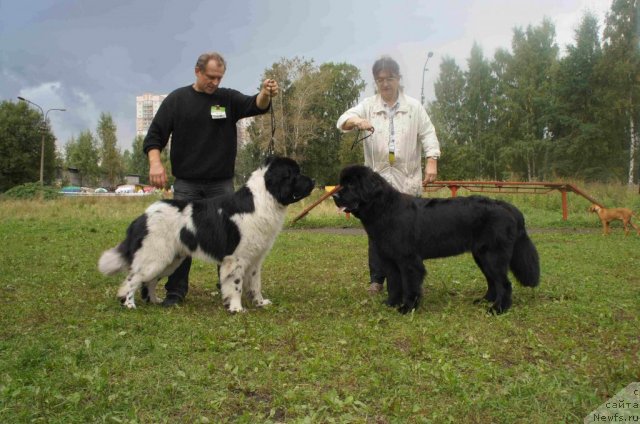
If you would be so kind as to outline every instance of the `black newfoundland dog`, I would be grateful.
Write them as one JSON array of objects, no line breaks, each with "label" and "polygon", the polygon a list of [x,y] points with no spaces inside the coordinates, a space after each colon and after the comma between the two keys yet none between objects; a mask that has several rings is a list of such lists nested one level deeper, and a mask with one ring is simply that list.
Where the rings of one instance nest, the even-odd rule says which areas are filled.
[{"label": "black newfoundland dog", "polygon": [[511,297],[512,287],[508,277],[508,268],[523,286],[534,287],[538,285],[540,272],[537,250],[527,234],[523,215],[518,209],[508,203],[479,196],[461,197],[444,199],[429,199],[417,198],[397,191],[384,179],[368,167],[356,165],[343,169],[340,178],[341,189],[333,197],[336,205],[360,219],[382,262],[387,279],[388,298],[385,303],[398,309],[403,315],[417,307],[422,293],[422,284],[426,271],[423,263],[424,259],[445,257],[470,252],[487,280],[488,288],[483,299],[492,303],[490,311],[499,314],[508,310],[512,303]]}]

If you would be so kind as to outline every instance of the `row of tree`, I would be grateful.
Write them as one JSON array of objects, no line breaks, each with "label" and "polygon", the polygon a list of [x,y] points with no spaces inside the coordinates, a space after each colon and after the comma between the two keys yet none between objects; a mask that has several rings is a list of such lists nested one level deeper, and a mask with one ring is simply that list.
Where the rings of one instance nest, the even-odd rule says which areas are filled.
[{"label": "row of tree", "polygon": [[[514,31],[510,49],[498,49],[492,59],[485,58],[480,46],[474,45],[463,71],[452,58],[443,58],[435,88],[436,99],[427,106],[441,142],[442,157],[439,168],[440,179],[549,180],[564,178],[633,183],[637,181],[638,130],[640,122],[640,17],[637,0],[614,0],[605,22],[602,40],[597,18],[586,13],[563,57],[555,41],[555,28],[550,21]],[[278,61],[264,71],[261,79],[274,77],[279,83],[282,93],[274,99],[271,112],[255,118],[249,129],[250,139],[240,146],[236,167],[238,182],[243,182],[259,165],[272,146],[277,154],[293,157],[321,184],[336,184],[340,170],[345,164],[362,162],[362,143],[357,143],[358,134],[342,134],[335,127],[338,117],[357,102],[366,86],[356,66],[345,63],[325,63],[318,66],[311,60],[297,57]],[[40,114],[23,103],[3,102],[0,106],[0,191],[14,185],[38,179],[41,135],[45,135],[45,182],[53,181],[56,169],[75,168],[79,170],[86,185],[118,185],[126,173],[137,174],[146,183],[148,164],[142,149],[142,137],[135,138],[131,149],[121,153],[117,147],[116,127],[110,114],[102,113],[95,134],[88,130],[68,141],[64,153],[55,152],[55,139],[47,122],[42,125]]]},{"label": "row of tree", "polygon": [[[148,174],[149,166],[147,158],[143,151],[143,136],[138,136],[134,139],[131,150],[126,150],[122,153],[117,146],[116,127],[110,115],[103,113],[100,118],[95,135],[90,131],[84,131],[76,138],[72,138],[65,146],[64,158],[59,162],[59,167],[77,169],[80,173],[83,185],[93,186],[100,185],[112,188],[123,182],[125,175],[136,175],[140,177],[140,182],[144,184],[148,183]],[[170,170],[167,154],[163,152],[162,158],[166,167]]]},{"label": "row of tree", "polygon": [[[498,48],[492,60],[485,58],[479,44],[472,47],[465,71],[452,58],[444,57],[435,86],[436,99],[427,106],[437,131],[442,150],[439,173],[441,179],[548,180],[563,178],[633,183],[637,181],[638,121],[640,117],[640,18],[637,0],[614,0],[606,19],[602,40],[598,20],[592,14],[586,13],[575,33],[575,42],[566,48],[566,53],[562,58],[555,40],[555,27],[548,19],[539,25],[514,29],[510,50]],[[282,95],[274,100],[272,116],[258,117],[251,129],[252,141],[240,150],[238,167],[241,178],[257,165],[261,156],[274,140],[276,152],[294,157],[321,183],[335,183],[340,169],[344,164],[362,161],[361,146],[351,149],[355,135],[341,135],[334,125],[340,114],[356,103],[365,85],[359,72],[353,65],[328,63],[318,67],[311,61],[295,58],[283,59],[264,72],[264,77],[276,78],[282,86]],[[273,121],[278,131],[272,138]]]},{"label": "row of tree", "polygon": [[553,24],[546,20],[538,26],[514,30],[510,52],[500,48],[491,60],[486,59],[478,45],[473,45],[465,72],[450,57],[443,60],[435,87],[436,100],[428,106],[442,145],[441,177],[449,179],[507,179],[548,180],[563,178],[633,183],[637,181],[638,122],[640,118],[640,17],[638,13],[638,0],[614,0],[606,19],[601,41],[598,20],[591,14],[585,14],[575,34],[575,42],[567,47],[566,55],[560,58]]},{"label": "row of tree", "polygon": [[[64,151],[57,150],[55,140],[49,122],[43,122],[41,113],[22,102],[3,101],[0,105],[0,192],[26,182],[38,181],[42,141],[44,136],[44,158],[43,177],[45,184],[51,184],[57,180],[67,184],[64,171],[70,168],[78,171],[82,185],[115,187],[123,182],[125,174],[139,175],[143,183],[148,182],[148,161],[142,149],[143,137],[136,137],[130,150],[121,151],[117,145],[116,126],[110,114],[102,112],[95,131],[86,130],[69,140],[64,147]],[[167,169],[171,169],[166,154],[161,155]]]}]

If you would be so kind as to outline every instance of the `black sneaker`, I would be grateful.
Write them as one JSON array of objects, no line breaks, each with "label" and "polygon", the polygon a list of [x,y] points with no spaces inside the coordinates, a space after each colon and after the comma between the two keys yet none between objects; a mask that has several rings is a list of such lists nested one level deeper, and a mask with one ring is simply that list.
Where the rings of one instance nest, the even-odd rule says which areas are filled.
[{"label": "black sneaker", "polygon": [[168,294],[165,298],[161,304],[161,306],[166,307],[171,307],[176,306],[182,303],[183,302],[183,298],[178,295],[174,294]]}]

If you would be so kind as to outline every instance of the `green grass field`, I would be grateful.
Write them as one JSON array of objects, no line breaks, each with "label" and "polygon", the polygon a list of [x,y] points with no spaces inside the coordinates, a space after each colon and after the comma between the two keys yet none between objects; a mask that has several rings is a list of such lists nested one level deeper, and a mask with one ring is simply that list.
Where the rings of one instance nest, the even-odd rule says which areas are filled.
[{"label": "green grass field", "polygon": [[[263,287],[273,306],[233,316],[225,311],[215,287],[215,265],[195,261],[187,300],[181,308],[167,309],[138,302],[138,310],[122,310],[115,296],[121,278],[101,276],[95,267],[100,253],[120,241],[130,220],[142,212],[151,199],[96,198],[0,202],[0,291],[0,423],[97,423],[262,423],[266,422],[321,423],[405,423],[409,422],[532,423],[582,422],[582,418],[628,384],[640,381],[640,236],[624,237],[619,223],[608,238],[601,235],[598,218],[586,212],[587,202],[570,196],[569,221],[561,221],[559,196],[514,196],[507,198],[523,210],[541,258],[542,276],[540,287],[534,290],[514,284],[514,305],[508,313],[495,317],[471,301],[485,293],[485,282],[469,255],[428,261],[424,301],[416,312],[403,316],[381,304],[383,297],[367,295],[366,237],[357,231],[307,231],[312,227],[359,227],[358,221],[337,216],[328,201],[279,237],[263,268]],[[638,210],[638,196],[632,193],[613,194],[605,200]],[[312,200],[291,209],[289,220]]]}]

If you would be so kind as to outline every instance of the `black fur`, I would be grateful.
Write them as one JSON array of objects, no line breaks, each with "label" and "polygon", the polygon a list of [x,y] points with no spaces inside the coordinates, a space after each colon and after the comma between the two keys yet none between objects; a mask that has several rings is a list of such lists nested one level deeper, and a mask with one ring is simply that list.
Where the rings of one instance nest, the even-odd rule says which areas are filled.
[{"label": "black fur", "polygon": [[[267,189],[278,201],[281,205],[288,205],[298,201],[307,195],[309,190],[309,182],[313,188],[314,182],[301,175],[299,166],[294,160],[284,157],[269,157],[266,162],[268,169],[265,175],[265,184]],[[294,185],[288,183],[291,179],[294,179]]]},{"label": "black fur", "polygon": [[522,213],[509,203],[480,196],[460,197],[445,199],[423,199],[400,193],[378,174],[363,166],[351,166],[342,170],[340,180],[341,190],[334,195],[335,203],[361,220],[369,237],[383,262],[383,267],[388,280],[388,298],[385,303],[398,308],[401,313],[406,313],[417,307],[422,294],[422,283],[426,272],[423,259],[444,257],[470,252],[487,280],[488,289],[483,299],[492,303],[491,312],[504,313],[511,305],[511,283],[508,278],[509,267],[521,284],[531,287],[538,286],[540,276],[538,255],[535,247],[527,234]]},{"label": "black fur", "polygon": [[148,234],[147,221],[147,216],[144,214],[135,219],[127,228],[126,237],[124,241],[118,245],[117,249],[125,260],[130,264],[132,263],[134,254],[141,246],[143,241]]}]

